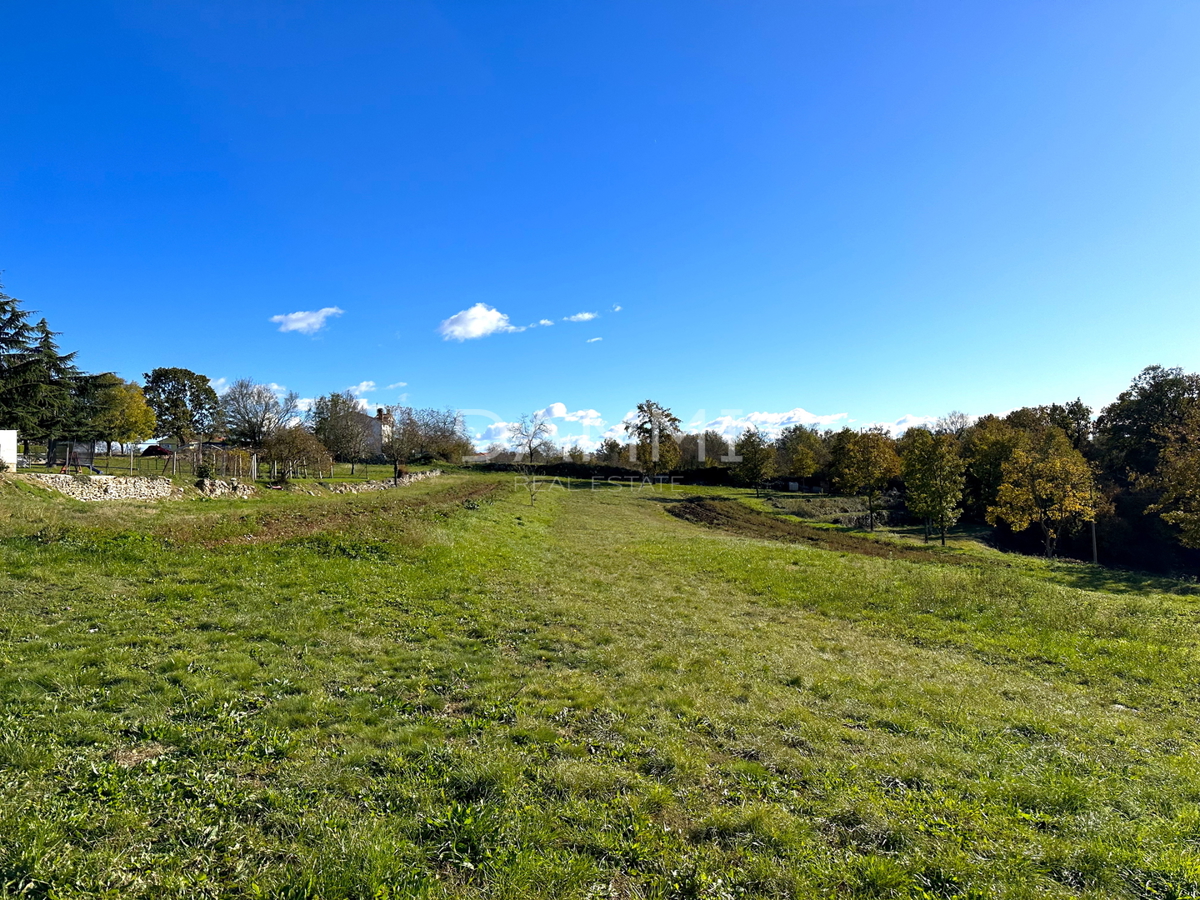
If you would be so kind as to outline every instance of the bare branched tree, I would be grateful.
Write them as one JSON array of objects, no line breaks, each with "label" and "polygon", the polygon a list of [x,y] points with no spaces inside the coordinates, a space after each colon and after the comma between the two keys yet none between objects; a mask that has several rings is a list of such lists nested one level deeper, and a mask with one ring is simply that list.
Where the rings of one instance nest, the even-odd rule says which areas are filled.
[{"label": "bare branched tree", "polygon": [[536,458],[543,453],[543,449],[553,432],[552,424],[540,413],[520,417],[518,422],[510,425],[510,435],[517,457],[517,464],[525,479],[525,486],[529,493],[531,506],[534,506],[538,485],[536,478]]},{"label": "bare branched tree", "polygon": [[324,446],[338,459],[351,464],[351,475],[355,470],[356,464],[364,459],[369,450],[371,419],[360,410],[358,398],[348,391],[318,397],[309,413],[310,423],[313,431]]},{"label": "bare branched tree", "polygon": [[262,447],[275,431],[293,424],[298,415],[299,395],[294,392],[280,393],[270,385],[256,383],[246,377],[234,382],[221,398],[221,402],[228,435],[231,441],[251,447]]}]

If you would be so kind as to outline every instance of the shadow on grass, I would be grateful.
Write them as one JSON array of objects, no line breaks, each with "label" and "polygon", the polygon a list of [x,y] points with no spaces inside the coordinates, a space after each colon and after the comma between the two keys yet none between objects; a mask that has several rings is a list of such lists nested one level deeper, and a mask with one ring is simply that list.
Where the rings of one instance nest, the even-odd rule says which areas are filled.
[{"label": "shadow on grass", "polygon": [[[665,505],[667,513],[685,521],[743,536],[813,546],[833,551],[885,558],[968,566],[986,564],[987,560],[955,548],[920,545],[911,546],[826,524],[816,525],[805,523],[788,516],[774,515],[756,510],[735,498],[690,496],[681,498],[653,497],[645,498]],[[1016,558],[1006,563],[989,556],[993,565],[1028,565],[1038,576],[1067,587],[1116,594],[1160,593],[1181,596],[1200,596],[1200,585],[1193,579],[1165,576],[1134,570],[1104,567],[1073,560],[1050,560],[1018,554],[1003,554]],[[954,536],[974,540],[982,545],[989,543],[987,529],[967,526]],[[909,539],[919,537],[920,528],[903,529]]]},{"label": "shadow on grass", "polygon": [[964,557],[952,549],[910,547],[831,527],[818,527],[794,520],[757,511],[734,499],[696,497],[678,498],[656,497],[646,498],[665,505],[667,513],[685,521],[748,537],[807,545],[829,550],[883,558],[962,565],[976,565],[978,561]]},{"label": "shadow on grass", "polygon": [[1077,589],[1118,594],[1134,594],[1159,593],[1186,596],[1200,595],[1200,587],[1194,579],[1166,576],[1120,568],[1109,568],[1079,561],[1058,559],[1045,561],[1044,578]]}]

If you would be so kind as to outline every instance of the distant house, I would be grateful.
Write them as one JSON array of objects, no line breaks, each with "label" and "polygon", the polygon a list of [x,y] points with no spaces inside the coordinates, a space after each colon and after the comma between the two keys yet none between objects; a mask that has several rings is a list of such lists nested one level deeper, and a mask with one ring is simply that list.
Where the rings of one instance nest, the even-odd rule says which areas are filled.
[{"label": "distant house", "polygon": [[377,456],[382,455],[385,441],[390,438],[393,424],[393,416],[383,408],[377,408],[375,416],[360,412],[355,413],[368,435],[366,456]]}]

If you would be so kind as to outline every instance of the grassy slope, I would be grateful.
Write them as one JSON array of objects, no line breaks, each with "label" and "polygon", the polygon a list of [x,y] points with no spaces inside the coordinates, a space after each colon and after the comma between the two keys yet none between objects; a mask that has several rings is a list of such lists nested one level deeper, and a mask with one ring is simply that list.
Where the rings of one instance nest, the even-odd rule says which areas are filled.
[{"label": "grassy slope", "polygon": [[31,896],[590,896],[728,897],[798,895],[953,897],[1196,896],[1200,882],[1194,599],[1147,589],[1076,590],[1077,571],[980,555],[976,566],[892,560],[741,537],[668,517],[663,496],[624,490],[546,493],[534,510],[504,482],[454,475],[386,495],[85,506],[6,486],[0,506],[0,883]]}]

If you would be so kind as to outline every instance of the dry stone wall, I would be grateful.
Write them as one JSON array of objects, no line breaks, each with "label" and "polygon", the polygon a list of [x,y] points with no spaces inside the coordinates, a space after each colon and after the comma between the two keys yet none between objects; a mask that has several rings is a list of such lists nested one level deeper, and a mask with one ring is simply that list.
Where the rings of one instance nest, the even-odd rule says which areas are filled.
[{"label": "dry stone wall", "polygon": [[203,496],[215,498],[220,497],[235,497],[239,499],[247,499],[257,493],[253,485],[232,481],[227,482],[215,479],[204,479],[196,483],[196,488]]},{"label": "dry stone wall", "polygon": [[[28,473],[19,477],[82,501],[183,499],[185,490],[174,485],[170,479],[159,477],[140,477]],[[335,483],[323,483],[322,487],[334,493],[343,494],[388,490],[439,476],[440,469],[401,476],[397,479],[378,481]],[[206,479],[196,483],[196,490],[204,497],[232,497],[247,499],[255,495],[257,489],[251,484]]]},{"label": "dry stone wall", "polygon": [[129,500],[157,500],[183,497],[183,491],[166,478],[28,473],[23,476],[26,480],[52,489],[81,501]]},{"label": "dry stone wall", "polygon": [[324,487],[334,493],[356,493],[387,490],[403,486],[442,475],[440,470],[425,471],[401,476],[397,479],[390,479],[382,481],[349,482],[337,483],[323,483]]}]

